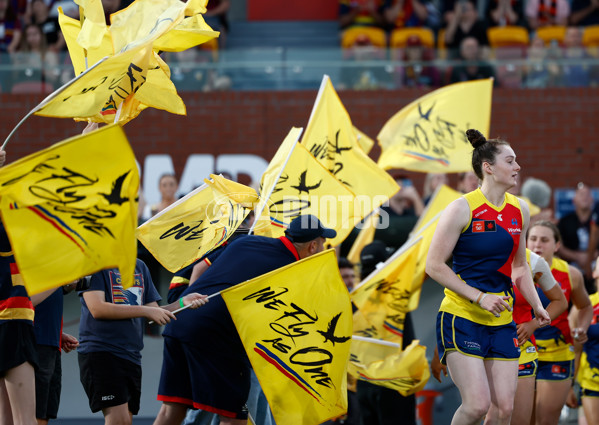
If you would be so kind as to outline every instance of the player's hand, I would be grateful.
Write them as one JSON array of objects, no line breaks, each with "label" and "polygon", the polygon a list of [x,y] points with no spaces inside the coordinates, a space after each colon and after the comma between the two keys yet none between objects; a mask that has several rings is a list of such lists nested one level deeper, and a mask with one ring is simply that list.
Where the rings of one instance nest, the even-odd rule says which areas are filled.
[{"label": "player's hand", "polygon": [[6,160],[6,151],[2,150],[0,150],[0,166],[1,168],[4,164]]},{"label": "player's hand", "polygon": [[517,325],[517,330],[518,340],[519,346],[523,346],[526,341],[531,338],[535,331],[539,325],[537,320],[530,320],[532,321],[525,322]]},{"label": "player's hand", "polygon": [[167,310],[160,307],[152,307],[146,306],[146,318],[160,325],[164,325],[168,323],[172,320],[176,320],[175,315],[171,312]]},{"label": "player's hand", "polygon": [[574,387],[571,387],[567,396],[566,403],[567,406],[573,409],[575,409],[579,407],[578,399],[577,398],[574,389]]},{"label": "player's hand", "polygon": [[189,308],[193,309],[198,308],[206,304],[209,300],[207,295],[203,295],[198,293],[191,293],[183,297],[183,302],[184,306],[189,306]]},{"label": "player's hand", "polygon": [[511,298],[508,296],[499,296],[492,294],[483,294],[483,298],[479,302],[481,307],[495,315],[496,317],[500,317],[500,314],[505,310],[511,311],[511,308],[508,302]]},{"label": "player's hand", "polygon": [[588,336],[586,331],[581,328],[576,328],[572,330],[571,334],[576,343],[583,344],[588,341]]},{"label": "player's hand", "polygon": [[542,327],[547,326],[551,324],[551,319],[547,311],[543,308],[534,311],[535,315],[535,316],[539,324],[539,327]]},{"label": "player's hand", "polygon": [[68,353],[73,350],[77,348],[79,344],[78,340],[73,336],[65,333],[61,333],[61,339],[60,343],[61,345],[61,349],[66,353]]}]

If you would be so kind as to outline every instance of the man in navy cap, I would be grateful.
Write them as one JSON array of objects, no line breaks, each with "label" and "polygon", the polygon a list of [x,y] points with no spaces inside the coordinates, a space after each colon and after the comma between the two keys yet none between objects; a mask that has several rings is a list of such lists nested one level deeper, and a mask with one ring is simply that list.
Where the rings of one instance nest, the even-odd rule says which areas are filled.
[{"label": "man in navy cap", "polygon": [[[219,414],[220,424],[237,425],[247,424],[247,411],[245,407],[250,386],[250,364],[240,339],[222,297],[214,297],[203,309],[185,310],[178,314],[177,320],[167,325],[164,332],[164,355],[158,397],[163,403],[154,425],[179,425],[183,420],[188,408],[198,408]],[[207,295],[213,294],[320,252],[324,249],[325,240],[336,236],[335,230],[324,227],[318,218],[312,215],[298,216],[291,222],[282,238],[250,236],[235,240],[200,278],[191,284],[182,295],[198,291]]]}]

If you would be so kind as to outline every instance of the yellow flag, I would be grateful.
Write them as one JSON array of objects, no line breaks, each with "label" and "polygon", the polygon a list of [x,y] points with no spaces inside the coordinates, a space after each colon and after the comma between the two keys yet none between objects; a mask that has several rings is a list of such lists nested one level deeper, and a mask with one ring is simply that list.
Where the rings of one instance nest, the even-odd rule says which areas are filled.
[{"label": "yellow flag", "polygon": [[375,143],[371,138],[354,126],[355,127],[353,127],[357,137],[358,144],[367,155],[371,150]]},{"label": "yellow flag", "polygon": [[382,169],[360,148],[354,128],[348,114],[340,100],[328,76],[325,75],[306,130],[301,142],[318,161],[351,190],[357,197],[359,201],[356,205],[360,206],[362,217],[364,217],[396,193],[399,189],[397,183]]},{"label": "yellow flag", "polygon": [[204,185],[193,191],[138,227],[137,236],[142,243],[162,265],[170,271],[175,272],[189,265],[226,241],[243,221],[258,199],[254,189],[228,180],[221,176],[211,175],[213,182],[206,180]]},{"label": "yellow flag", "polygon": [[403,246],[380,267],[372,273],[352,291],[350,295],[353,303],[361,312],[369,323],[375,326],[382,339],[395,341],[401,344],[403,337],[403,331],[405,315],[408,311],[409,299],[414,290],[413,283],[413,276],[421,246],[422,239],[418,239]]},{"label": "yellow flag", "polygon": [[214,30],[208,25],[200,14],[186,18],[174,28],[166,33],[154,42],[154,50],[175,52],[182,51],[204,43],[218,37],[220,33]]},{"label": "yellow flag", "polygon": [[277,425],[315,425],[347,412],[347,374],[352,326],[351,307],[347,291],[340,276],[334,251],[328,250],[228,289],[221,293],[231,315],[252,365],[271,408]]},{"label": "yellow flag", "polygon": [[413,394],[423,389],[430,377],[429,365],[426,359],[426,347],[420,345],[418,340],[414,340],[403,352],[399,346],[386,345],[384,341],[379,341],[368,338],[359,339],[353,338],[351,346],[351,354],[348,372],[359,379],[378,385],[398,391],[404,396]]},{"label": "yellow flag", "polygon": [[355,224],[361,219],[359,211],[354,211],[354,193],[341,183],[308,152],[305,147],[297,143],[300,129],[292,129],[277,152],[263,175],[260,194],[261,204],[267,206],[257,221],[255,228],[256,234],[274,237],[282,236],[289,223],[296,217],[300,215],[312,214],[318,217],[324,225],[337,231],[337,237],[326,242],[334,246],[340,244],[352,230]]},{"label": "yellow flag", "polygon": [[104,41],[104,39],[108,32],[105,17],[103,5],[101,0],[75,0],[75,3],[80,6],[84,13],[83,23],[81,26],[81,30],[77,37],[77,43],[84,49],[94,49],[99,47]]},{"label": "yellow flag", "polygon": [[470,128],[478,129],[484,134],[488,134],[490,122],[492,91],[492,79],[487,79],[453,84],[436,90],[416,100],[396,113],[383,127],[377,137],[382,149],[378,164],[385,169],[400,168],[414,171],[438,173],[459,172],[471,170],[471,157],[472,147],[466,138],[465,131]]},{"label": "yellow flag", "polygon": [[360,253],[365,246],[373,242],[377,224],[379,219],[379,215],[378,210],[374,210],[368,217],[367,216],[361,226],[361,228],[347,256],[347,259],[354,264],[360,263]]},{"label": "yellow flag", "polygon": [[133,96],[145,81],[152,53],[151,42],[109,57],[85,71],[45,99],[37,108],[35,115],[63,118],[90,118],[100,114],[104,116],[110,116],[110,122],[114,121],[114,117],[118,107],[128,97]]},{"label": "yellow flag", "polygon": [[137,196],[139,177],[134,155],[120,126],[108,126],[87,134],[71,138],[0,169],[0,210],[20,272],[30,295],[63,285],[83,276],[108,268],[118,267],[123,277],[124,287],[132,285],[136,258],[135,230],[137,218]]}]

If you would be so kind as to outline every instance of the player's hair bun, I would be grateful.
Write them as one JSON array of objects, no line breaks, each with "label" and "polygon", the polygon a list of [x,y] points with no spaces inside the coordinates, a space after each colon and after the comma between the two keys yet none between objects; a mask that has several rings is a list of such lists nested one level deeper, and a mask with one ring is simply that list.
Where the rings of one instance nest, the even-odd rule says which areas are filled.
[{"label": "player's hair bun", "polygon": [[481,132],[475,129],[468,129],[466,132],[467,137],[469,141],[473,147],[475,149],[482,145],[488,141],[486,139]]}]

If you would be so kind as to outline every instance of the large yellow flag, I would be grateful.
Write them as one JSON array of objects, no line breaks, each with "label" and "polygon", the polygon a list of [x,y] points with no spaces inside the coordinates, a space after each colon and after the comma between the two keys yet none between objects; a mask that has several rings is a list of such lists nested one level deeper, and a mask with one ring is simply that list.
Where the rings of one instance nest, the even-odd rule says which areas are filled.
[{"label": "large yellow flag", "polygon": [[394,341],[400,344],[403,338],[403,331],[405,316],[408,311],[410,295],[417,289],[413,285],[413,278],[418,256],[420,252],[422,239],[416,239],[403,246],[381,266],[359,284],[350,294],[353,303],[360,311],[366,320],[377,329],[379,335],[382,339]]},{"label": "large yellow flag", "polygon": [[120,126],[108,126],[87,134],[69,139],[0,169],[0,210],[20,272],[30,295],[63,285],[76,279],[106,268],[119,267],[126,287],[132,285],[136,256],[135,230],[137,218],[137,196],[139,177],[134,155]]},{"label": "large yellow flag", "polygon": [[471,169],[471,157],[472,147],[466,138],[465,131],[470,128],[475,128],[488,135],[490,122],[492,89],[492,79],[486,79],[452,84],[436,90],[416,100],[396,113],[383,127],[377,137],[382,149],[378,164],[385,169],[399,168],[415,171],[440,173],[467,171]]},{"label": "large yellow flag", "polygon": [[403,352],[397,344],[390,345],[385,342],[369,338],[359,338],[353,337],[351,347],[351,354],[348,372],[359,379],[378,385],[398,391],[404,396],[411,395],[423,389],[430,377],[429,367],[426,357],[426,347],[420,345],[418,340],[414,340]]},{"label": "large yellow flag", "polygon": [[[205,11],[206,0],[194,0],[184,3],[178,0],[137,0],[125,9],[111,15],[111,27],[102,26],[104,16],[101,3],[96,0],[79,0],[86,18],[83,24],[65,16],[60,11],[59,20],[76,74],[83,83],[76,80],[70,86],[62,88],[37,111],[37,115],[60,117],[72,117],[78,120],[111,123],[116,121],[124,124],[137,117],[142,110],[151,107],[182,115],[186,114],[185,106],[170,78],[170,69],[156,52],[162,48],[174,51],[183,50],[219,36],[217,32],[213,31],[197,13]],[[100,70],[81,76],[81,73],[105,57],[109,57],[110,68],[105,62],[99,66]],[[126,56],[127,51],[138,51],[144,45],[143,55]],[[65,98],[78,100],[76,104],[60,103]],[[102,23],[97,22],[101,11]]]},{"label": "large yellow flag", "polygon": [[347,412],[347,379],[346,374],[349,357],[352,322],[351,307],[347,291],[340,276],[334,251],[328,250],[223,291],[222,296],[227,306],[278,425],[315,425]]},{"label": "large yellow flag", "polygon": [[391,177],[373,161],[369,157],[360,146],[350,118],[332,84],[329,77],[325,74],[307,128],[301,142],[319,162],[343,183],[358,197],[364,217],[396,193],[400,188]]},{"label": "large yellow flag", "polygon": [[175,272],[189,265],[226,241],[240,225],[258,200],[255,190],[241,184],[228,180],[221,176],[211,175],[213,181],[205,180],[205,184],[190,193],[140,226],[136,236],[160,263],[171,272]]},{"label": "large yellow flag", "polygon": [[309,153],[303,145],[297,143],[300,129],[292,129],[277,152],[263,175],[260,194],[261,204],[267,206],[257,221],[255,228],[256,234],[274,237],[282,236],[284,231],[292,220],[300,215],[312,214],[318,217],[324,225],[337,231],[337,236],[327,242],[334,246],[340,244],[352,230],[354,226],[361,218],[361,210],[355,211],[354,200],[355,194],[340,182]]}]

